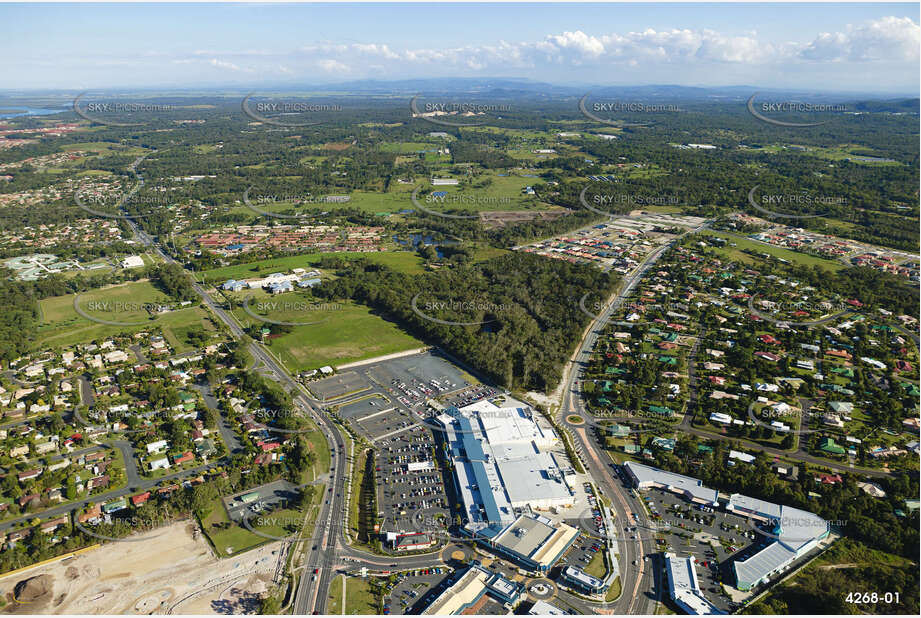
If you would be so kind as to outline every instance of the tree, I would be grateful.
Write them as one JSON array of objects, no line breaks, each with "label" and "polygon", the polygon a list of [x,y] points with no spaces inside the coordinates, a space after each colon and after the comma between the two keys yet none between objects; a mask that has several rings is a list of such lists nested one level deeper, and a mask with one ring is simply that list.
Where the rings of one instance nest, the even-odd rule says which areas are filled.
[{"label": "tree", "polygon": [[281,608],[279,600],[274,596],[276,595],[267,592],[267,596],[261,599],[259,611],[259,614],[264,615],[277,615],[281,613]]}]

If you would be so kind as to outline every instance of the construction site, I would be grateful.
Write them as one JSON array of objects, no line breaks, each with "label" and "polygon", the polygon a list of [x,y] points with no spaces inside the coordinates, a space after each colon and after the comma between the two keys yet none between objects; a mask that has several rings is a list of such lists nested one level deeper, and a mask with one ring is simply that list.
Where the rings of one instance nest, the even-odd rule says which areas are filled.
[{"label": "construction site", "polygon": [[183,521],[117,542],[106,543],[0,576],[0,592],[5,604],[0,612],[12,614],[238,614],[258,612],[262,594],[271,589],[279,568],[281,542],[270,543],[231,558],[218,559],[204,537],[193,523]]}]

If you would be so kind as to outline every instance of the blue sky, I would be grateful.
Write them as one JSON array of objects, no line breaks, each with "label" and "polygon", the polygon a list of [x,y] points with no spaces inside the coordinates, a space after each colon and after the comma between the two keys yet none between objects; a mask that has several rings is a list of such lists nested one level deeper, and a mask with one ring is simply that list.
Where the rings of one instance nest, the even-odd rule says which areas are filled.
[{"label": "blue sky", "polygon": [[919,4],[834,4],[230,4],[90,4],[84,5],[0,4],[4,74],[0,88],[44,88],[195,87],[272,84],[323,84],[349,80],[463,77],[519,77],[564,84],[678,84],[692,86],[747,85],[917,94],[919,83]]}]

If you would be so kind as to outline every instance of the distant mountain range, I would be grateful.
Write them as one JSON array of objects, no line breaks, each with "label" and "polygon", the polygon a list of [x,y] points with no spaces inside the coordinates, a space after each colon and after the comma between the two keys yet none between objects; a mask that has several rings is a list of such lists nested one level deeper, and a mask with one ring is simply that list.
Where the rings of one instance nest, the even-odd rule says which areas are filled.
[{"label": "distant mountain range", "polygon": [[[610,99],[640,103],[653,102],[719,103],[747,101],[756,92],[759,100],[847,103],[856,111],[918,113],[919,99],[871,92],[837,92],[760,88],[756,86],[697,87],[680,85],[602,86],[587,84],[554,84],[526,79],[496,78],[435,78],[387,81],[379,80],[363,80],[326,84],[263,84],[245,88],[237,84],[224,87],[191,89],[161,88],[92,91],[92,94],[115,98],[129,96],[147,99],[158,97],[241,97],[252,92],[259,94],[308,93],[321,96],[352,95],[379,97],[409,97],[417,95],[429,100],[437,96],[470,96],[482,101],[526,98],[537,102],[579,98],[590,92],[590,100]],[[0,103],[10,103],[41,99],[44,104],[48,99],[71,100],[80,93],[68,90],[27,91],[0,91]]]},{"label": "distant mountain range", "polygon": [[[888,103],[893,95],[875,95],[877,93],[808,91],[791,89],[761,88],[754,86],[699,87],[675,85],[603,86],[589,84],[579,85],[554,84],[524,79],[494,78],[438,78],[389,81],[363,80],[326,85],[318,88],[330,91],[373,94],[434,95],[473,93],[491,97],[500,97],[528,95],[542,95],[548,98],[582,96],[590,91],[592,98],[609,97],[639,101],[654,101],[675,100],[707,102],[730,101],[745,101],[755,93],[768,94],[775,98],[782,96],[796,100],[805,99],[814,100],[818,98],[831,102],[864,100],[870,97],[878,98],[877,102]],[[898,101],[912,101],[901,96]]]}]

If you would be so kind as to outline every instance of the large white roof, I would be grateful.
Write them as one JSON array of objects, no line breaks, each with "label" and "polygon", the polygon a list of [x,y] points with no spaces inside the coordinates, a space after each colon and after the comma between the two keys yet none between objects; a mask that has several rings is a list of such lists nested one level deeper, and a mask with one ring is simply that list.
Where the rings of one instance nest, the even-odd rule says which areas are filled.
[{"label": "large white roof", "polygon": [[712,503],[717,503],[718,494],[717,490],[705,487],[700,480],[633,462],[629,460],[625,465],[630,473],[635,477],[640,486],[651,484],[665,486],[672,490],[678,490],[700,500]]}]

